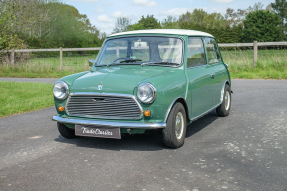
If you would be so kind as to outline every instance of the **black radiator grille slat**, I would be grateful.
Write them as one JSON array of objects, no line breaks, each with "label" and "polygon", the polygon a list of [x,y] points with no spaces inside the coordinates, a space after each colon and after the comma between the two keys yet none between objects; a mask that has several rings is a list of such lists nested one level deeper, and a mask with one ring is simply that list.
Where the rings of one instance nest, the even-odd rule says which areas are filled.
[{"label": "black radiator grille slat", "polygon": [[69,116],[80,117],[96,118],[113,119],[140,119],[142,114],[141,109],[137,103],[132,97],[128,97],[104,95],[71,95],[68,100],[66,106],[66,111]]}]

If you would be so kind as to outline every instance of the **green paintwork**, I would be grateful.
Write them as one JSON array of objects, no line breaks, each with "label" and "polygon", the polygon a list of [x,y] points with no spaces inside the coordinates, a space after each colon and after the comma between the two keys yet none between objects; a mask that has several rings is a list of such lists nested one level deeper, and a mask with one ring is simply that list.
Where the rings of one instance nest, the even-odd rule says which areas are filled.
[{"label": "green paintwork", "polygon": [[[222,58],[220,63],[211,65],[207,64],[202,66],[190,68],[186,68],[187,57],[184,57],[184,63],[179,67],[171,67],[144,65],[145,66],[135,65],[118,65],[97,67],[93,66],[90,71],[83,72],[65,77],[60,79],[68,84],[70,93],[81,92],[90,92],[111,93],[128,94],[136,96],[137,88],[141,83],[148,82],[154,85],[157,90],[157,96],[154,102],[150,104],[145,104],[141,103],[143,110],[149,109],[152,112],[150,117],[143,117],[138,120],[123,120],[93,119],[95,120],[136,122],[147,122],[151,123],[158,122],[163,122],[167,118],[170,107],[173,105],[177,98],[183,98],[187,104],[188,112],[188,118],[193,119],[208,111],[213,108],[221,102],[221,91],[227,81],[231,85],[230,77],[227,68],[224,64]],[[65,106],[66,100],[57,100],[55,97],[55,105],[57,109],[60,105]],[[59,117],[70,117],[64,112],[58,112]],[[187,42],[189,36],[173,35],[179,37],[180,37],[186,42]],[[103,85],[102,92],[97,89],[99,84]],[[211,73],[215,73],[214,79],[210,77]],[[187,47],[187,43],[185,45],[185,53],[186,55]],[[67,127],[74,128],[71,124]],[[165,34],[157,34],[161,36]],[[120,130],[124,132],[126,130]]]}]

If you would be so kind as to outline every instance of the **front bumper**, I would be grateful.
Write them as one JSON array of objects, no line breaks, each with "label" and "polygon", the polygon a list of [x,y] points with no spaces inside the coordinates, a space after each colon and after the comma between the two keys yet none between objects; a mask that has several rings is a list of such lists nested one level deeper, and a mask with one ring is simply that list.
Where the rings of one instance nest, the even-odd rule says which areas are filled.
[{"label": "front bumper", "polygon": [[91,125],[95,126],[102,127],[119,128],[117,127],[123,128],[142,129],[153,129],[164,128],[166,127],[166,123],[165,122],[155,123],[145,123],[127,122],[122,122],[104,121],[92,120],[76,119],[64,118],[57,116],[53,116],[52,120],[55,121],[62,123],[74,124],[87,125]]}]

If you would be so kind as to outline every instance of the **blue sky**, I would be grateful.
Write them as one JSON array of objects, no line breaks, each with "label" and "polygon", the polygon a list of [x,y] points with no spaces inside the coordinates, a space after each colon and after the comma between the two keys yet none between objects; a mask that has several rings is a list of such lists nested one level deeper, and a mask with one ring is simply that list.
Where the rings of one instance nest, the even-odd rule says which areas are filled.
[{"label": "blue sky", "polygon": [[[86,14],[90,20],[92,24],[96,26],[101,32],[105,32],[109,35],[114,29],[117,17],[123,16],[128,17],[132,20],[132,23],[136,23],[140,19],[142,15],[152,15],[160,21],[161,21],[169,15],[175,16],[177,17],[187,11],[191,11],[196,8],[201,8],[207,11],[208,13],[217,12],[225,14],[227,8],[240,9],[245,9],[260,1],[258,0],[117,0],[119,1],[113,0],[61,0],[65,3],[73,6],[77,8],[81,14]],[[264,4],[264,8],[271,3],[276,1],[274,0],[260,0],[261,3]]]}]

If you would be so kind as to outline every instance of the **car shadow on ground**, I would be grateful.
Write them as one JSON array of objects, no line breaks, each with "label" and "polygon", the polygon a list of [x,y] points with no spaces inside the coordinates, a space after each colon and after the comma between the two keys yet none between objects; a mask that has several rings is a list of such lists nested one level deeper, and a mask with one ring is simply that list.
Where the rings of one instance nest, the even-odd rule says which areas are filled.
[{"label": "car shadow on ground", "polygon": [[[59,142],[66,143],[75,145],[78,147],[82,147],[116,151],[125,150],[151,151],[155,151],[159,150],[168,149],[164,144],[162,138],[162,134],[154,132],[142,134],[131,134],[133,135],[126,134],[120,139],[107,139],[103,138],[83,137],[78,137],[74,139],[67,139],[59,135],[59,137],[53,140]],[[190,138],[197,133],[209,125],[218,118],[215,111],[212,112],[201,118],[200,118],[192,123],[187,127],[186,139]]]}]

